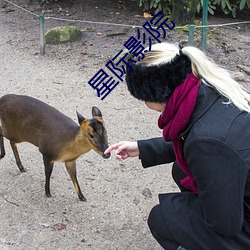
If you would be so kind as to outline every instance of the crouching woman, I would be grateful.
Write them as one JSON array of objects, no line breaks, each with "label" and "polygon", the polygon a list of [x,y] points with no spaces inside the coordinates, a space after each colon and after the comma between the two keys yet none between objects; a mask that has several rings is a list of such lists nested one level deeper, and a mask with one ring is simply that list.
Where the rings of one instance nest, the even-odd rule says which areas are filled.
[{"label": "crouching woman", "polygon": [[116,157],[121,160],[138,155],[144,168],[166,163],[173,162],[172,169],[173,178],[179,187],[181,192],[163,194],[159,194],[159,204],[152,209],[148,219],[148,224],[152,234],[163,248],[171,250],[179,249],[198,250],[250,250],[250,105],[250,94],[233,80],[227,71],[218,66],[197,48],[188,46],[181,49],[174,44],[162,43],[153,46],[151,51],[145,53],[145,58],[139,63],[131,63],[127,69],[126,81],[128,89],[134,97],[144,102],[151,109],[161,112],[158,123],[163,132],[163,138],[156,138],[134,142],[123,141],[109,147],[105,153],[115,150]]}]

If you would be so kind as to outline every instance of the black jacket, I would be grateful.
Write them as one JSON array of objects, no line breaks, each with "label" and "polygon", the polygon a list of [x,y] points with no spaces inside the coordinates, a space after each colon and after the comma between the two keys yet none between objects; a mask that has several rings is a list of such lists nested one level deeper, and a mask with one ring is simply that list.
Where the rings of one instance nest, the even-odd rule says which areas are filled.
[{"label": "black jacket", "polygon": [[[197,184],[199,189],[198,197],[191,192],[175,194],[168,194],[160,195],[160,202],[163,212],[166,216],[166,222],[169,223],[170,206],[175,206],[175,210],[180,210],[180,213],[172,211],[172,216],[176,216],[176,221],[172,219],[173,223],[178,223],[183,227],[188,227],[192,236],[200,238],[201,245],[197,244],[182,244],[182,246],[192,249],[250,249],[250,175],[249,171],[250,163],[250,114],[239,110],[232,104],[224,104],[227,100],[211,88],[202,84],[199,90],[196,106],[189,123],[186,129],[180,134],[179,139],[183,141],[183,149],[188,165]],[[175,157],[172,144],[164,141],[162,137],[148,140],[138,141],[141,162],[144,167],[147,167],[175,161]],[[173,228],[173,232],[185,241],[185,235],[184,237],[179,228],[175,225]],[[186,224],[179,219],[186,220]],[[186,211],[187,216],[181,212]],[[190,241],[191,235],[186,240]]]}]

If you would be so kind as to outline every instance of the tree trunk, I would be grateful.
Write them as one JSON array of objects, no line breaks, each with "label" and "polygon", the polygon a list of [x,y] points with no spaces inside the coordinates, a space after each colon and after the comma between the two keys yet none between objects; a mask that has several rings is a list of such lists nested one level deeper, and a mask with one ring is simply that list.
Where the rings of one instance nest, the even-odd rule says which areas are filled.
[{"label": "tree trunk", "polygon": [[177,25],[193,24],[195,16],[196,12],[196,8],[198,3],[198,0],[173,0],[172,2],[173,4],[171,17],[171,21],[172,21]]}]

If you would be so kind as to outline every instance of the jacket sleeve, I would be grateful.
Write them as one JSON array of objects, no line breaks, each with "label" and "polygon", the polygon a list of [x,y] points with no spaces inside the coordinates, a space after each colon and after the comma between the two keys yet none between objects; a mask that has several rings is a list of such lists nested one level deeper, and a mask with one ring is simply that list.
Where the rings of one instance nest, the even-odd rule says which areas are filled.
[{"label": "jacket sleeve", "polygon": [[140,140],[138,141],[139,153],[140,153],[139,157],[141,160],[142,166],[145,168],[157,165],[169,163],[175,161],[175,154],[173,148],[173,146],[171,142],[166,142],[163,137],[157,137],[159,138],[155,138],[144,140]]},{"label": "jacket sleeve", "polygon": [[237,235],[243,226],[244,214],[244,207],[243,203],[245,186],[248,172],[248,167],[246,163],[234,148],[233,148],[224,141],[207,137],[197,137],[187,141],[184,147],[184,153],[193,176],[198,186],[199,192],[198,196],[204,216],[205,222],[210,229],[215,231],[218,233],[228,237]]}]

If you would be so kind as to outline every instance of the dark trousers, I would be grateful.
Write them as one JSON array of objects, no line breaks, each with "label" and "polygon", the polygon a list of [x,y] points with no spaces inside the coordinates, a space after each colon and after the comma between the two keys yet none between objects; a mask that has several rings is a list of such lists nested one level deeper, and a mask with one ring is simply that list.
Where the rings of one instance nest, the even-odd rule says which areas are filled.
[{"label": "dark trousers", "polygon": [[[148,225],[153,236],[164,249],[173,250],[175,250],[181,245],[176,242],[174,237],[170,232],[167,225],[166,224],[160,210],[160,206],[159,204],[154,207],[153,208],[150,213],[148,219]],[[174,180],[182,192],[188,191],[180,184],[180,180],[181,180],[186,177],[185,173],[181,170],[176,161],[173,165],[172,170],[172,175]]]}]

